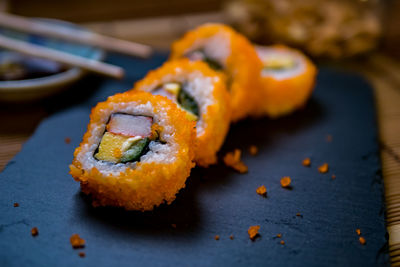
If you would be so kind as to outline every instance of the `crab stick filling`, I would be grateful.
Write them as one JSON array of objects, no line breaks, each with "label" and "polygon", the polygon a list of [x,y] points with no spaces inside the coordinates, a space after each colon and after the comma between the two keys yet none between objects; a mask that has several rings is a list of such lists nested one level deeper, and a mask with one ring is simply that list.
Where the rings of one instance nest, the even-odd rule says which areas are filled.
[{"label": "crab stick filling", "polygon": [[193,121],[197,121],[199,116],[199,108],[197,103],[193,97],[189,95],[182,84],[177,82],[169,82],[171,83],[166,83],[160,86],[155,90],[154,89],[153,94],[157,95],[161,95],[166,97],[170,99],[179,105],[179,107],[186,111],[188,119]]},{"label": "crab stick filling", "polygon": [[94,156],[96,159],[113,163],[122,163],[138,161],[143,154],[145,154],[148,149],[149,142],[154,140],[159,137],[154,123],[152,117],[116,113],[111,115],[110,119],[106,127],[106,130],[102,138],[99,146]]}]

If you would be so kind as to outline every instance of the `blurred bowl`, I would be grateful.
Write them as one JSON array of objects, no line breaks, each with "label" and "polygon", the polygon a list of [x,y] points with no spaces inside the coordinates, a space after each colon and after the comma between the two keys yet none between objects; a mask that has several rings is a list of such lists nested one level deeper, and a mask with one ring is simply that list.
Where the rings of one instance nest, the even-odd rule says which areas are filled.
[{"label": "blurred bowl", "polygon": [[[43,76],[38,78],[31,78],[15,80],[0,81],[0,101],[7,102],[22,102],[38,100],[57,93],[67,88],[73,83],[82,78],[88,72],[77,67],[64,67],[60,72]],[[67,42],[62,40],[58,40],[53,38],[40,36],[34,34],[24,33],[4,28],[0,28],[0,34],[16,39],[25,41],[34,44],[39,45],[91,59],[102,61],[106,53],[101,49],[86,45]],[[45,22],[55,24],[60,27],[72,28],[84,31],[88,31],[87,29],[72,23],[51,19],[36,19]],[[25,56],[11,51],[0,50],[2,56],[13,58],[17,55],[33,61],[41,62],[48,65],[55,64],[62,65],[54,62]]]}]

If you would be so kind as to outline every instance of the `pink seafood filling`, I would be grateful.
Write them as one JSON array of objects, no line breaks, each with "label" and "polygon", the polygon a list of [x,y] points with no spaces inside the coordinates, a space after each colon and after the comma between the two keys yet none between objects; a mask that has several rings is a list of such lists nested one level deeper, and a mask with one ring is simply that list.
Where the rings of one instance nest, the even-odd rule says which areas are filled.
[{"label": "pink seafood filling", "polygon": [[112,133],[132,137],[138,136],[145,137],[150,137],[151,133],[152,119],[151,117],[143,116],[138,116],[123,114],[113,114],[107,126],[107,130]]}]

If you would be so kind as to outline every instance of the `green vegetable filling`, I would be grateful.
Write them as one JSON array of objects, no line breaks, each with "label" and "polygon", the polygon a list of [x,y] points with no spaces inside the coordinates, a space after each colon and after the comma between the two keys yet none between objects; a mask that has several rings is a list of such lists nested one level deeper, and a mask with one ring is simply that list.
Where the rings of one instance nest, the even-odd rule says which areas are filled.
[{"label": "green vegetable filling", "polygon": [[209,67],[215,70],[219,71],[223,70],[223,66],[216,60],[207,56],[205,52],[202,50],[196,50],[191,52],[186,56],[191,60],[201,60],[209,65]]},{"label": "green vegetable filling", "polygon": [[204,57],[203,61],[209,65],[209,67],[215,70],[219,71],[223,70],[223,68],[221,64],[215,60],[208,57]]},{"label": "green vegetable filling", "polygon": [[150,142],[149,138],[144,138],[137,142],[132,145],[129,149],[124,152],[120,160],[122,164],[123,163],[135,161],[138,161],[143,154],[145,154],[146,151]]},{"label": "green vegetable filling", "polygon": [[189,95],[185,90],[181,89],[178,94],[177,100],[181,107],[186,110],[197,116],[199,116],[199,108],[197,103],[192,96]]}]

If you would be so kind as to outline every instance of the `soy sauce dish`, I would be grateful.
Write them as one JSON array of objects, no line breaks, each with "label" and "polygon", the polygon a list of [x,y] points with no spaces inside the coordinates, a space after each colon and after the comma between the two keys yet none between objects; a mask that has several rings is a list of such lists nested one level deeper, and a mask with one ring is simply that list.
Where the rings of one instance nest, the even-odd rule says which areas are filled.
[{"label": "soy sauce dish", "polygon": [[[5,102],[22,102],[38,100],[54,94],[66,89],[73,83],[82,78],[87,72],[77,67],[69,67],[56,62],[39,58],[27,56],[16,52],[0,49],[0,101]],[[0,27],[0,34],[8,37],[53,49],[96,60],[102,60],[105,54],[103,50],[87,45],[72,43],[57,39],[20,32],[13,30]],[[62,28],[72,28],[87,31],[86,29],[77,25],[67,22],[50,19],[37,19]]]}]

